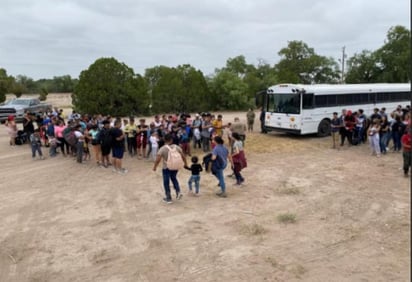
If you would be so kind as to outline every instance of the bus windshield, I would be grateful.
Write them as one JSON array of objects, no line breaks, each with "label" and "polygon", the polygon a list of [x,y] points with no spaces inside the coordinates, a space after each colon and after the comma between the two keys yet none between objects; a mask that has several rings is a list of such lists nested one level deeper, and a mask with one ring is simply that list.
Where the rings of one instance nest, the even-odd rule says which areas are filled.
[{"label": "bus windshield", "polygon": [[300,94],[269,94],[267,103],[268,109],[266,109],[270,112],[279,113],[296,114],[300,114]]}]

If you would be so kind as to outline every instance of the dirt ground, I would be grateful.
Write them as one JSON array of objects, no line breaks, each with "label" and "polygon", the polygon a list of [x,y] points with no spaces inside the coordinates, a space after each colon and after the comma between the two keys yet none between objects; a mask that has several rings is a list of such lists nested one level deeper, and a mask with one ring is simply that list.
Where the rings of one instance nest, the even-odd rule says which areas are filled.
[{"label": "dirt ground", "polygon": [[[226,177],[228,198],[222,199],[215,196],[217,180],[206,172],[201,175],[201,197],[191,197],[186,194],[189,171],[179,171],[178,178],[185,194],[182,200],[166,206],[161,200],[163,195],[161,171],[152,172],[152,162],[126,157],[123,165],[129,169],[128,175],[120,175],[96,166],[94,160],[82,165],[62,156],[32,161],[29,145],[10,148],[6,129],[1,124],[0,137],[0,281],[341,281],[410,281],[410,178],[403,177],[401,153],[389,153],[380,159],[371,156],[367,145],[345,147],[338,151],[331,149],[330,138],[298,137],[274,133],[263,135],[256,132],[247,136],[246,149],[248,167],[243,172],[247,183],[240,188],[235,186],[233,179]],[[235,115],[245,119],[245,113],[223,113],[224,121],[232,121]],[[54,104],[67,105],[67,100],[55,98]]]}]

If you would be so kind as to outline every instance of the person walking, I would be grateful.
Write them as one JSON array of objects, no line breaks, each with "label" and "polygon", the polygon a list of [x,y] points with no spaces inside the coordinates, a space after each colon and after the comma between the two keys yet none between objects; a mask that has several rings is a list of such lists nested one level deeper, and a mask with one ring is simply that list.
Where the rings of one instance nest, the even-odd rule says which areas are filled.
[{"label": "person walking", "polygon": [[234,142],[232,146],[232,152],[231,156],[232,162],[232,169],[233,169],[236,180],[236,185],[241,185],[245,181],[244,177],[240,173],[242,169],[247,167],[247,163],[244,150],[243,147],[240,137],[237,133],[233,133],[232,136],[234,140]]},{"label": "person walking", "polygon": [[221,191],[215,194],[218,196],[223,198],[227,197],[226,190],[224,175],[224,169],[226,168],[227,164],[227,160],[229,159],[233,167],[233,165],[229,153],[226,147],[223,145],[224,143],[223,139],[219,136],[215,136],[214,139],[216,145],[212,151],[212,158],[211,156],[212,164],[212,172],[218,180],[219,181],[218,186],[219,186]]},{"label": "person walking", "polygon": [[[189,167],[184,166],[186,167],[184,168],[190,171],[191,171],[191,176],[188,181],[189,193],[190,195],[199,196],[200,182],[200,172],[204,171],[203,170],[202,165],[197,162],[199,161],[197,156],[193,156],[192,158],[191,156],[192,165]],[[195,194],[193,194],[192,185],[193,182],[195,185]]]},{"label": "person walking", "polygon": [[160,148],[157,154],[155,162],[153,167],[153,171],[156,171],[158,165],[162,160],[162,169],[163,183],[165,194],[165,198],[163,198],[163,201],[168,204],[172,204],[172,199],[170,187],[170,181],[172,181],[176,194],[176,199],[179,200],[182,198],[180,187],[177,177],[178,170],[170,170],[167,165],[169,154],[169,150],[174,149],[180,154],[185,166],[187,167],[187,162],[182,150],[179,146],[173,143],[173,138],[171,134],[167,134],[163,137],[165,145]]}]

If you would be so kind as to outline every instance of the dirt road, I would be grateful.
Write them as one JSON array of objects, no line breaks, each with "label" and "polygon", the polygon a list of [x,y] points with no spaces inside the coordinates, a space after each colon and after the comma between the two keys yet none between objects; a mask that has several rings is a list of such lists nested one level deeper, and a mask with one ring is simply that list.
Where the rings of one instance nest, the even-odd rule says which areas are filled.
[{"label": "dirt road", "polygon": [[[151,162],[125,157],[125,166],[131,171],[126,175],[120,175],[96,166],[94,161],[80,166],[71,158],[58,157],[32,161],[28,145],[10,148],[4,127],[0,133],[0,281],[339,281],[410,281],[410,178],[403,178],[401,154],[390,153],[379,159],[371,156],[366,145],[332,151],[329,138],[297,137],[275,134],[262,135],[257,133],[248,135],[246,146],[249,167],[243,171],[247,183],[240,188],[234,187],[234,179],[228,178],[228,198],[224,199],[215,197],[217,180],[211,175],[202,173],[200,198],[186,196],[170,206],[162,203],[161,171],[153,172]],[[187,189],[188,172],[182,170],[178,177],[183,188]],[[235,114],[224,113],[224,118],[231,120]]]}]

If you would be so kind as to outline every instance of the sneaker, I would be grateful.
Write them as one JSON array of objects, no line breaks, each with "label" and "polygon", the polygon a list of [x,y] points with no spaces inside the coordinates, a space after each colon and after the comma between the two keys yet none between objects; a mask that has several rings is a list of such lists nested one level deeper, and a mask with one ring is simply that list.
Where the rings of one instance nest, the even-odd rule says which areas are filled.
[{"label": "sneaker", "polygon": [[118,173],[123,174],[127,174],[128,170],[124,168],[121,168],[118,172]]},{"label": "sneaker", "polygon": [[114,168],[113,167],[112,172],[117,172],[117,170],[118,169]]},{"label": "sneaker", "polygon": [[177,200],[181,200],[183,196],[183,194],[179,192],[176,194],[176,198]]},{"label": "sneaker", "polygon": [[228,197],[227,196],[225,192],[219,192],[215,194],[218,196],[224,198]]},{"label": "sneaker", "polygon": [[173,203],[171,199],[163,198],[163,202],[165,202],[167,204],[172,204]]}]

